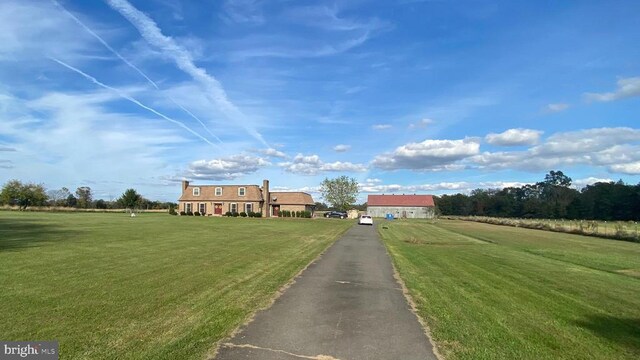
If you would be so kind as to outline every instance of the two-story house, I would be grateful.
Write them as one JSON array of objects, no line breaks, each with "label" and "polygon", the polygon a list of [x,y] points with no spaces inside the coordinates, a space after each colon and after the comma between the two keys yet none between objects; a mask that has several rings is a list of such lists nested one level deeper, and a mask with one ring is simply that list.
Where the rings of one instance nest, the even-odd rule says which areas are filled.
[{"label": "two-story house", "polygon": [[262,187],[255,185],[193,185],[186,181],[182,181],[182,194],[178,201],[179,205],[179,211],[190,212],[198,212],[204,215],[221,216],[228,212],[260,212],[263,217],[278,217],[281,211],[285,210],[294,211],[309,211],[313,213],[315,206],[314,200],[309,194],[302,192],[269,192],[269,180],[264,180]]}]

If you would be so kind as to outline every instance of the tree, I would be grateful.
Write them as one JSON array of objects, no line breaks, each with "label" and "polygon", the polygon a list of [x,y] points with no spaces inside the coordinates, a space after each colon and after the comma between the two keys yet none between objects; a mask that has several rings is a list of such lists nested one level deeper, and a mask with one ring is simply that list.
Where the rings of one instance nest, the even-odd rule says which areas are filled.
[{"label": "tree", "polygon": [[78,208],[89,208],[92,202],[92,194],[91,189],[92,188],[83,186],[84,187],[78,187],[76,190],[77,204]]},{"label": "tree", "polygon": [[137,193],[135,189],[130,188],[126,190],[118,200],[118,203],[125,208],[132,209],[133,209],[138,206],[142,198],[142,196],[141,195]]},{"label": "tree", "polygon": [[48,191],[47,193],[50,203],[51,206],[66,206],[67,204],[66,199],[67,201],[68,196],[71,195],[71,194],[68,188],[64,187],[60,188],[62,189]]},{"label": "tree", "polygon": [[356,199],[359,192],[357,180],[343,175],[343,176],[333,179],[325,178],[321,184],[320,192],[325,200],[329,202],[332,206],[338,210],[345,211],[356,202]]},{"label": "tree", "polygon": [[39,184],[29,183],[24,184],[18,180],[11,180],[4,185],[0,194],[0,201],[5,204],[10,205],[17,205],[21,208],[25,208],[32,205],[39,206],[45,205],[47,198],[46,191],[43,185]]},{"label": "tree", "polygon": [[108,204],[102,199],[100,199],[95,202],[95,208],[98,209],[106,209],[108,208]]}]

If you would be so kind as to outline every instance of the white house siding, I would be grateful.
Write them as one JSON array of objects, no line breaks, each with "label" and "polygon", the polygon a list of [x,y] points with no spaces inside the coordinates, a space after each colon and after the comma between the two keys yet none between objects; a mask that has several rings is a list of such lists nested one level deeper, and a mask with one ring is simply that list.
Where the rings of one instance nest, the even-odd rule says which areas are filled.
[{"label": "white house siding", "polygon": [[435,211],[433,207],[402,207],[380,206],[367,206],[367,213],[373,217],[386,217],[386,215],[390,213],[396,218],[418,218],[431,219],[435,217]]}]

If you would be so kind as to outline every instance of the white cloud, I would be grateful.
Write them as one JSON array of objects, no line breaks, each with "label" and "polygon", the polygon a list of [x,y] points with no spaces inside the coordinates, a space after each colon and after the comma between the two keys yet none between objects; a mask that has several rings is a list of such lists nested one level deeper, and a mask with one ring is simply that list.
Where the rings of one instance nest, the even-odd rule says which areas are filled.
[{"label": "white cloud", "polygon": [[287,158],[288,156],[283,152],[273,148],[269,148],[265,149],[259,150],[261,153],[267,156],[279,158]]},{"label": "white cloud", "polygon": [[585,96],[587,100],[596,101],[607,102],[634,96],[640,96],[640,77],[634,77],[630,78],[622,78],[617,81],[617,88],[615,92],[597,93],[586,93]]},{"label": "white cloud", "polygon": [[519,129],[510,129],[498,134],[494,133],[488,134],[484,139],[490,144],[500,146],[510,146],[533,145],[538,143],[542,131],[527,129],[517,128]]},{"label": "white cloud", "polygon": [[548,112],[560,112],[566,110],[570,107],[570,105],[565,103],[554,103],[546,105],[545,110]]},{"label": "white cloud", "polygon": [[625,165],[640,161],[640,129],[622,128],[595,128],[554,134],[540,144],[523,151],[499,152],[487,152],[471,157],[469,161],[476,164],[482,169],[518,169],[530,171],[547,171],[554,168],[577,165],[600,166],[606,166],[611,172],[633,173],[633,166]]},{"label": "white cloud", "polygon": [[376,167],[388,170],[401,169],[424,170],[436,171],[461,169],[462,165],[455,163],[479,153],[480,144],[478,139],[472,138],[467,138],[462,140],[426,140],[420,143],[411,143],[398,147],[392,153],[376,156],[372,164]]},{"label": "white cloud", "polygon": [[434,123],[434,121],[430,119],[426,118],[425,118],[409,125],[409,128],[413,129],[418,128],[423,128]]},{"label": "white cloud", "polygon": [[117,11],[129,21],[132,25],[136,27],[144,39],[150,44],[160,49],[165,56],[173,60],[178,68],[190,76],[203,87],[208,97],[216,107],[218,109],[236,124],[240,125],[253,137],[264,145],[268,145],[262,136],[256,129],[254,124],[241,111],[235,104],[230,101],[225,90],[219,81],[204,69],[195,65],[193,57],[191,53],[181,46],[172,38],[164,35],[161,30],[155,22],[145,14],[134,7],[130,3],[125,0],[107,0],[110,6]]},{"label": "white cloud", "polygon": [[357,93],[361,92],[367,88],[363,86],[353,86],[355,87],[351,87],[346,90],[345,89],[345,94],[348,95],[356,94]]},{"label": "white cloud", "polygon": [[262,9],[263,1],[257,0],[226,0],[223,5],[224,15],[221,15],[222,20],[243,24],[259,25],[265,23],[265,18]]},{"label": "white cloud", "polygon": [[572,186],[578,189],[580,189],[587,186],[587,185],[591,185],[600,182],[606,182],[604,183],[612,182],[613,180],[609,178],[603,178],[589,177],[587,178],[580,179],[574,180],[572,182]]},{"label": "white cloud", "polygon": [[261,168],[271,164],[262,158],[248,155],[234,155],[229,157],[209,160],[198,160],[190,163],[184,175],[184,178],[196,180],[231,180],[257,172]]},{"label": "white cloud", "polygon": [[528,183],[520,182],[505,182],[501,181],[491,182],[484,182],[472,183],[463,181],[457,182],[447,182],[431,183],[415,185],[406,185],[392,184],[388,185],[378,184],[371,184],[366,182],[363,184],[359,184],[361,191],[365,193],[438,193],[467,193],[477,188],[490,189],[500,189],[508,187],[519,187]]},{"label": "white cloud", "polygon": [[636,162],[620,164],[615,164],[610,166],[610,169],[612,172],[628,174],[629,175],[640,175],[640,161],[636,161]]},{"label": "white cloud", "polygon": [[319,155],[311,155],[305,156],[301,154],[297,154],[292,161],[277,164],[282,167],[286,172],[303,175],[316,175],[323,172],[363,172],[367,170],[366,166],[362,164],[356,164],[349,162],[342,162],[338,161],[330,163],[326,163],[320,160]]},{"label": "white cloud", "polygon": [[[77,92],[51,92],[34,99],[24,99],[11,95],[10,106],[0,106],[0,133],[10,139],[4,146],[17,149],[15,151],[3,152],[2,157],[6,159],[3,165],[11,166],[11,171],[0,175],[26,181],[45,182],[47,187],[54,188],[64,186],[71,188],[88,184],[83,179],[102,179],[100,191],[116,195],[125,190],[127,185],[134,185],[143,181],[159,186],[165,183],[154,180],[160,175],[174,172],[171,168],[175,151],[188,146],[196,151],[201,149],[202,143],[182,137],[175,127],[164,121],[137,115],[106,111],[106,106],[119,98],[112,91],[101,90]],[[147,193],[153,198],[167,194]],[[118,183],[111,180],[118,178]]]},{"label": "white cloud", "polygon": [[52,2],[19,1],[3,0],[0,4],[0,60],[19,61],[23,58],[27,58],[32,62],[36,60],[35,53],[40,57],[44,54],[51,56],[76,56],[87,51],[89,37],[76,32],[77,26],[68,18],[61,15]]},{"label": "white cloud", "polygon": [[383,130],[390,129],[392,126],[389,124],[376,124],[371,127],[375,130]]},{"label": "white cloud", "polygon": [[334,146],[333,150],[337,152],[346,152],[350,150],[351,148],[351,146],[350,145],[340,144],[335,146]]}]

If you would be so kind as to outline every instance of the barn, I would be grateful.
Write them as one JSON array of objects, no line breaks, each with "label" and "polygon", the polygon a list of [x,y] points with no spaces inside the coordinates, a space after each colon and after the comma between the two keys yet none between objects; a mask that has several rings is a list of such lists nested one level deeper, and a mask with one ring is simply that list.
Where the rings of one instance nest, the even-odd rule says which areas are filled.
[{"label": "barn", "polygon": [[374,217],[385,217],[390,213],[396,218],[416,218],[431,219],[435,217],[435,203],[432,195],[386,195],[368,195],[367,208],[367,213]]}]

